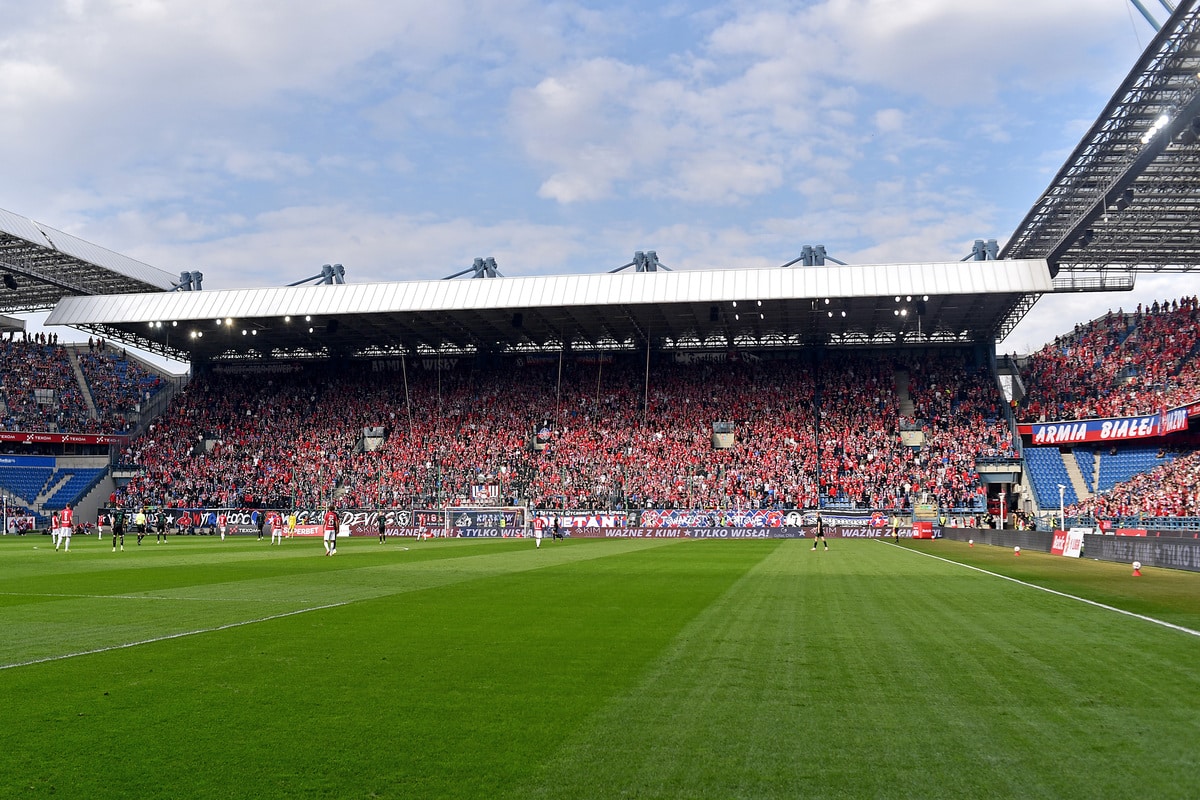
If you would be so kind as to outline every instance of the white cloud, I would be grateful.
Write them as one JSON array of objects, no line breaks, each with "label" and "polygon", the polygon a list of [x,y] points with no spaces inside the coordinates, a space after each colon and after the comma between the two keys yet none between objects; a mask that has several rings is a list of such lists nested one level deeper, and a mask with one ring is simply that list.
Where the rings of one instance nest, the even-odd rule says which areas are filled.
[{"label": "white cloud", "polygon": [[510,120],[530,158],[559,167],[541,186],[538,195],[565,203],[608,197],[613,183],[631,176],[644,154],[648,138],[642,135],[644,121],[626,102],[645,78],[638,69],[609,59],[592,59],[561,75],[545,78],[531,89],[515,91],[510,108]]},{"label": "white cloud", "polygon": [[[7,143],[0,164],[8,181],[46,187],[29,210],[55,209],[54,184],[87,185],[96,202],[113,208],[129,201],[129,176],[154,171],[171,174],[182,191],[201,195],[245,177],[261,181],[289,181],[318,159],[306,150],[334,141],[360,148],[366,139],[430,120],[446,129],[454,124],[436,105],[409,102],[422,91],[450,98],[465,88],[481,93],[507,69],[519,72],[528,62],[563,46],[562,37],[537,35],[556,20],[555,13],[527,0],[492,0],[486,3],[349,0],[335,4],[290,0],[187,2],[180,0],[52,4],[29,0],[14,0],[0,36],[0,141]],[[185,168],[209,157],[209,143],[223,139],[237,142],[228,159],[209,166],[201,176]],[[375,130],[360,130],[372,106],[377,107]],[[398,164],[413,157],[401,152],[388,157]]]},{"label": "white cloud", "polygon": [[1124,4],[1074,0],[828,0],[806,3],[631,4],[618,9],[509,0],[262,2],[155,0],[12,0],[0,36],[0,165],[5,177],[0,204],[171,271],[200,267],[209,286],[276,285],[299,279],[332,260],[346,264],[352,279],[438,277],[466,267],[474,256],[494,255],[507,275],[612,269],[637,249],[656,249],[671,267],[759,265],[787,261],[804,244],[825,243],[833,256],[856,263],[960,258],[975,238],[1002,238],[1031,204],[1137,56]]},{"label": "white cloud", "polygon": [[895,108],[885,108],[877,111],[874,115],[874,120],[876,128],[882,133],[895,133],[904,130],[907,116],[903,110]]},{"label": "white cloud", "polygon": [[181,215],[123,214],[86,229],[70,232],[165,270],[200,269],[205,275],[205,289],[239,288],[283,285],[316,274],[323,263],[343,263],[350,282],[439,279],[469,266],[475,257],[494,256],[507,276],[571,272],[581,251],[580,232],[571,228],[531,224],[516,218],[485,226],[466,219],[446,219],[400,214],[389,214],[345,206],[297,206],[245,218],[238,216],[202,219]]},{"label": "white cloud", "polygon": [[1125,58],[1116,58],[1111,35],[1115,22],[1126,22],[1126,12],[1118,2],[1099,6],[1089,0],[972,0],[968,5],[952,0],[829,0],[794,18],[812,32],[809,37],[838,43],[828,53],[831,72],[857,82],[872,83],[942,104],[988,103],[1008,84],[1044,92],[1068,87],[1083,77],[1112,87],[1136,54],[1133,45],[1124,49]]},{"label": "white cloud", "polygon": [[[868,156],[860,118],[871,118],[875,131],[902,138],[889,140],[876,157],[892,164],[900,163],[897,149],[938,146],[937,126],[973,124],[981,136],[999,144],[1012,141],[1008,123],[987,110],[1007,87],[1065,88],[1097,71],[1114,81],[1111,51],[1087,35],[1110,30],[1112,9],[1097,14],[1086,0],[1048,4],[1035,0],[977,0],[967,9],[955,0],[830,0],[794,10],[738,9],[711,29],[696,49],[678,53],[661,68],[622,62],[610,57],[567,63],[531,88],[515,91],[511,113],[515,131],[531,159],[549,168],[539,195],[567,204],[616,196],[669,196],[695,203],[739,203],[794,183],[799,173],[816,172],[832,183]],[[958,106],[965,112],[946,114],[941,108]]]},{"label": "white cloud", "polygon": [[758,195],[778,187],[782,182],[782,170],[779,165],[762,158],[755,152],[710,151],[698,153],[679,165],[677,173],[678,181],[674,187],[666,187],[665,192],[685,200],[698,196],[714,202],[735,202],[744,197]]}]

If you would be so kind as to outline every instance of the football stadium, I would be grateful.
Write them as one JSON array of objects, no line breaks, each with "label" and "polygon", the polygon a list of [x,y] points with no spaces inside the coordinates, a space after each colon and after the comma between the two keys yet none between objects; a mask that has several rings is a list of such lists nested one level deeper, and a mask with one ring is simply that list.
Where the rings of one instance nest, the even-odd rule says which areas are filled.
[{"label": "football stadium", "polygon": [[[1138,276],[1200,269],[1200,3],[1181,1],[1009,238],[979,241],[963,261],[843,265],[816,245],[776,268],[671,270],[650,250],[610,273],[506,277],[489,257],[443,279],[355,284],[340,263],[292,286],[206,290],[199,270],[172,274],[15,213],[0,210],[0,313],[48,312],[45,334],[0,317],[0,496],[4,497],[0,554],[0,797],[752,797],[1198,797],[1200,786],[1200,300],[1187,292],[1091,319],[1064,320],[1059,338],[1026,357],[1000,353],[997,346],[1045,295],[1128,292]],[[62,328],[84,332],[87,342],[58,342]],[[189,364],[182,377],[161,368],[163,358]]]}]

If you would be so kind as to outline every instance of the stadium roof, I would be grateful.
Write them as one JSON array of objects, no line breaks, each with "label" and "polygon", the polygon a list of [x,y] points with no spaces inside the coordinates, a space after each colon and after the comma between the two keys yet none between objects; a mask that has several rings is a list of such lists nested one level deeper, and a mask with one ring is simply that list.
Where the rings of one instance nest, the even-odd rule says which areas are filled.
[{"label": "stadium roof", "polygon": [[1200,267],[1200,14],[1197,0],[1182,0],[1040,198],[1035,203],[1002,251],[1001,258],[1045,258],[1060,290],[1131,289],[1135,272],[1188,272]]},{"label": "stadium roof", "polygon": [[96,295],[169,290],[174,285],[171,274],[11,212],[0,210],[0,312],[7,313],[51,309],[63,296]]},{"label": "stadium roof", "polygon": [[[7,212],[0,212],[0,278],[11,273],[18,288],[0,292],[0,312],[45,308],[63,298],[46,323],[70,325],[179,358],[204,360],[289,356],[557,349],[564,342],[578,349],[632,348],[647,340],[677,348],[741,347],[822,343],[850,345],[1001,340],[1046,292],[1129,290],[1138,272],[1190,272],[1200,261],[1200,0],[1183,0],[1002,250],[1001,260],[940,264],[680,272],[464,280],[144,294],[174,287],[171,275]],[[916,298],[927,296],[923,314],[917,314]]]},{"label": "stadium roof", "polygon": [[397,282],[64,298],[46,320],[46,325],[68,325],[168,355],[205,360],[449,352],[511,352],[557,350],[564,343],[577,350],[637,349],[648,340],[660,347],[687,349],[788,346],[819,343],[833,345],[892,345],[899,342],[962,343],[997,340],[1007,334],[1004,321],[1052,287],[1046,263],[1037,259],[923,264],[655,272]]}]

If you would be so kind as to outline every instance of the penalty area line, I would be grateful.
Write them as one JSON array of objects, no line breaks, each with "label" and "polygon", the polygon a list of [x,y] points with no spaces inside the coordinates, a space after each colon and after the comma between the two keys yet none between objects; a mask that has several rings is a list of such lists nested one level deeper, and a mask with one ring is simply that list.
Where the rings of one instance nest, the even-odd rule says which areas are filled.
[{"label": "penalty area line", "polygon": [[[907,548],[900,548],[919,555],[934,559],[1015,583],[1022,586],[1039,590],[1054,595],[1134,618],[1200,638],[1200,631],[1145,615],[1123,609],[1018,579],[940,556]],[[891,547],[899,547],[896,543],[883,542]]]},{"label": "penalty area line", "polygon": [[211,627],[173,633],[141,640],[111,645],[103,647],[0,665],[0,670],[29,666],[77,657],[98,654],[202,634],[222,631],[254,624],[285,618],[310,612],[330,609],[348,605],[350,601],[346,601],[295,610],[248,620],[244,620]]}]

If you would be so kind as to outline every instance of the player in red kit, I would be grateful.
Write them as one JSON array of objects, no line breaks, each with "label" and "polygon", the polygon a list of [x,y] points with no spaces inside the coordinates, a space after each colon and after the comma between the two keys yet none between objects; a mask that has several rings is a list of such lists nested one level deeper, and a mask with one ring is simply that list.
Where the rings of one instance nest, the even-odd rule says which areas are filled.
[{"label": "player in red kit", "polygon": [[66,505],[63,509],[59,516],[59,522],[60,528],[58,540],[55,549],[58,550],[58,544],[64,544],[64,551],[69,551],[71,537],[73,532],[73,512],[70,506]]},{"label": "player in red kit", "polygon": [[328,557],[336,553],[336,541],[339,525],[338,515],[330,504],[324,514],[323,521],[323,535],[326,554]]}]

